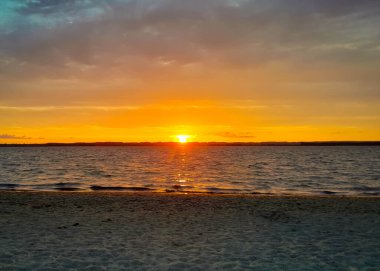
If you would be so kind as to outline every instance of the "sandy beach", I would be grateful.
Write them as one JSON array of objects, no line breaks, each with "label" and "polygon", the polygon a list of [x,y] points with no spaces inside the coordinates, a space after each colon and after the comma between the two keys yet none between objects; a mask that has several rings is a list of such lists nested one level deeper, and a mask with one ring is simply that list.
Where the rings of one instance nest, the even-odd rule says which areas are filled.
[{"label": "sandy beach", "polygon": [[380,270],[380,198],[322,197],[294,197],[195,195],[155,193],[119,193],[95,192],[83,193],[61,192],[0,192],[0,270]]}]

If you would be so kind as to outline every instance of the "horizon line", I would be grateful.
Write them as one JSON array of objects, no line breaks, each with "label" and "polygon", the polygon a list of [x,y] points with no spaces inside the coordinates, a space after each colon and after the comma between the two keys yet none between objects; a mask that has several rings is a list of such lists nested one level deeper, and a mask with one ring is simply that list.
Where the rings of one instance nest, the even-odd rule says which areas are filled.
[{"label": "horizon line", "polygon": [[184,145],[212,146],[356,146],[371,146],[380,145],[380,141],[274,141],[252,142],[224,142],[220,141],[202,142],[196,142],[198,141],[182,143],[173,141],[163,142],[165,141],[151,142],[147,141],[135,142],[124,142],[102,141],[100,142],[72,142],[68,143],[60,142],[32,143],[0,143],[0,147],[25,146],[94,146],[161,146]]}]

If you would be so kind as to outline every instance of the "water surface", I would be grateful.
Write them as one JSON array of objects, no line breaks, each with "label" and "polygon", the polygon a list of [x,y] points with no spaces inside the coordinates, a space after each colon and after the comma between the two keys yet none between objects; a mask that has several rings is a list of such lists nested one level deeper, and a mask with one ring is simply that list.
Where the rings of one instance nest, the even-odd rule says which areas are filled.
[{"label": "water surface", "polygon": [[108,190],[175,192],[234,193],[300,194],[311,195],[347,195],[376,196],[380,195],[380,147],[374,146],[204,146],[178,145],[180,146],[78,147],[14,147],[0,148],[0,189],[25,190],[95,191]]}]

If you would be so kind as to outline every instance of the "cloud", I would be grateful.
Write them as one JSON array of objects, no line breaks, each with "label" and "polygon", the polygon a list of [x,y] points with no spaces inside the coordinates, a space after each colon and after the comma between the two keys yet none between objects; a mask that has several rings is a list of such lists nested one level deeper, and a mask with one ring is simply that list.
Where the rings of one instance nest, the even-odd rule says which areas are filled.
[{"label": "cloud", "polygon": [[249,133],[243,133],[225,132],[219,132],[221,133],[217,133],[213,134],[213,135],[226,138],[233,139],[252,139],[256,137],[253,134]]},{"label": "cloud", "polygon": [[63,0],[59,1],[43,0],[37,0],[35,1],[29,1],[25,3],[25,5],[19,8],[18,12],[23,15],[39,14],[44,15],[48,15],[54,13],[65,13],[70,12],[79,7],[85,8],[90,6],[87,1],[77,0]]},{"label": "cloud", "polygon": [[[6,102],[25,99],[29,103],[42,100],[46,97],[56,96],[61,101],[73,100],[89,104],[100,92],[118,98],[121,92],[133,95],[152,96],[157,91],[155,83],[166,84],[159,89],[177,89],[176,94],[181,95],[181,84],[190,86],[189,81],[208,82],[214,77],[223,79],[223,73],[235,72],[238,80],[247,84],[245,93],[229,89],[214,91],[223,97],[223,91],[238,98],[256,97],[263,87],[254,87],[255,82],[266,78],[268,84],[278,81],[289,81],[293,83],[309,81],[319,83],[347,81],[360,82],[367,88],[376,88],[380,82],[378,76],[380,52],[376,49],[380,43],[380,33],[377,26],[380,22],[380,2],[376,0],[337,0],[333,1],[271,0],[260,1],[246,0],[98,0],[94,1],[76,0],[51,1],[47,0],[21,1],[5,0],[0,2],[0,10],[5,10],[0,26],[0,80],[4,83],[0,93],[0,99]],[[282,91],[281,86],[266,91],[274,96]],[[192,91],[197,95],[204,93],[197,85]],[[359,86],[354,96],[359,99],[363,87]],[[279,75],[272,72],[273,67],[279,68]],[[32,82],[37,82],[39,87],[32,88]],[[98,86],[91,85],[96,79]]]},{"label": "cloud", "polygon": [[0,139],[33,139],[25,136],[19,136],[7,134],[0,134]]},{"label": "cloud", "polygon": [[26,140],[37,139],[42,140],[40,139],[45,139],[44,137],[40,137],[36,138],[24,136],[20,136],[9,134],[0,134],[0,139],[4,139],[5,140],[10,139],[8,140],[18,139],[22,139]]},{"label": "cloud", "polygon": [[[378,16],[380,8],[379,1],[318,1],[283,0],[261,1],[194,0],[188,1],[152,0],[128,1],[84,1],[76,0],[54,1],[29,1],[25,6],[16,9],[20,16],[14,19],[12,25],[13,31],[3,35],[0,50],[13,60],[13,64],[35,65],[48,75],[52,73],[48,68],[55,67],[58,77],[62,71],[73,70],[73,62],[98,68],[119,66],[123,67],[137,68],[141,65],[154,69],[155,61],[162,59],[181,65],[208,61],[250,68],[283,58],[301,58],[325,55],[330,47],[346,53],[344,43],[359,50],[349,50],[349,54],[342,57],[350,59],[357,55],[363,56],[371,46],[378,45],[378,31],[374,23],[379,22]],[[324,46],[325,50],[313,50]]]}]

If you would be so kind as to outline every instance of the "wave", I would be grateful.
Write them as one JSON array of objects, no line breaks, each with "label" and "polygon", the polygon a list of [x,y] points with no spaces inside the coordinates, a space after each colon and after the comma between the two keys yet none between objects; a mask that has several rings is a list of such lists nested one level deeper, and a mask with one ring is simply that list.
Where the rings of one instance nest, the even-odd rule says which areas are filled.
[{"label": "wave", "polygon": [[7,183],[0,183],[0,190],[13,190],[19,187],[21,186],[19,184]]},{"label": "wave", "polygon": [[155,189],[144,187],[133,187],[115,186],[107,186],[94,185],[90,186],[90,189],[94,191],[154,191]]},{"label": "wave", "polygon": [[363,185],[361,186],[353,187],[352,189],[356,191],[371,192],[378,192],[380,191],[380,187],[371,187]]},{"label": "wave", "polygon": [[81,191],[85,190],[80,188],[74,187],[58,187],[54,188],[55,190],[60,191],[74,192],[77,191]]},{"label": "wave", "polygon": [[338,192],[326,190],[322,191],[319,193],[326,195],[335,195],[340,193]]}]

